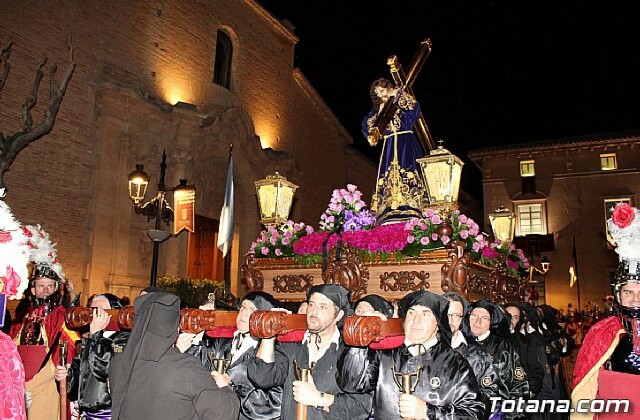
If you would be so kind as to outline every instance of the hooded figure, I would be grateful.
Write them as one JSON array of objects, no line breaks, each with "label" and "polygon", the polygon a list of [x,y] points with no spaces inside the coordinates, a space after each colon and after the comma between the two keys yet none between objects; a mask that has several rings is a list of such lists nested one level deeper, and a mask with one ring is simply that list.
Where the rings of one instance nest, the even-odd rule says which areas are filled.
[{"label": "hooded figure", "polygon": [[266,311],[281,307],[281,303],[268,293],[260,291],[254,291],[242,298],[240,311],[236,320],[237,329],[233,338],[214,338],[201,334],[195,337],[192,346],[185,352],[199,358],[208,371],[213,372],[212,359],[221,359],[218,363],[222,362],[228,364],[223,374],[215,373],[220,386],[228,386],[235,392],[241,403],[239,420],[251,419],[262,420],[281,418],[282,387],[262,388],[257,387],[248,379],[247,368],[251,360],[256,357],[259,340],[249,335],[248,328],[248,321],[251,314],[256,310]]},{"label": "hooded figure", "polygon": [[375,311],[379,312],[384,315],[388,318],[392,318],[394,313],[394,309],[391,303],[382,297],[376,294],[372,294],[364,297],[355,302],[353,305],[354,312],[358,313],[358,307],[362,302],[369,304],[373,309]]},{"label": "hooded figure", "polygon": [[[469,303],[465,298],[456,292],[447,292],[442,296],[449,301],[449,322],[453,331],[452,344],[452,348],[459,352],[464,356],[471,366],[476,377],[481,391],[487,398],[496,397],[507,398],[508,394],[508,389],[499,376],[496,368],[493,363],[493,358],[478,345],[470,330],[468,323],[468,319],[465,315],[469,313]],[[457,305],[453,302],[459,302],[462,307],[461,313],[458,313]],[[452,317],[460,315],[462,319],[455,319]]]},{"label": "hooded figure", "polygon": [[154,292],[138,297],[134,302],[135,312],[133,329],[126,349],[112,361],[109,373],[112,402],[112,419],[119,420],[151,418],[156,419],[185,419],[238,419],[239,403],[233,392],[227,388],[220,389],[203,366],[192,356],[180,353],[174,346],[177,337],[180,318],[180,299],[173,294]]},{"label": "hooded figure", "polygon": [[[250,361],[248,368],[248,377],[258,388],[269,388],[280,385],[283,389],[281,419],[296,419],[296,408],[298,403],[306,404],[308,420],[325,419],[367,419],[371,409],[372,397],[370,393],[345,393],[336,383],[336,362],[346,347],[339,331],[346,315],[352,314],[348,290],[339,285],[325,284],[311,287],[308,291],[307,331],[304,340],[300,343],[277,343],[274,351],[274,339],[262,339],[256,357]],[[296,381],[296,366],[303,368],[313,368],[312,375],[313,382],[306,384]]]},{"label": "hooded figure", "polygon": [[[417,291],[409,294],[398,302],[399,316],[404,317],[405,343],[398,348],[387,350],[376,350],[352,347],[339,359],[337,380],[341,388],[349,392],[375,392],[374,410],[375,418],[385,419],[414,418],[452,418],[477,419],[484,418],[486,408],[473,371],[465,358],[449,346],[451,334],[448,319],[448,300],[427,291]],[[402,394],[394,378],[401,380],[402,373],[415,375],[411,379],[416,385],[412,395]],[[400,404],[414,411],[411,415],[401,411]]]},{"label": "hooded figure", "polygon": [[[525,371],[522,366],[519,355],[510,341],[510,320],[500,306],[486,299],[482,299],[471,304],[470,311],[468,316],[472,333],[476,337],[476,341],[482,349],[492,356],[500,377],[509,391],[508,399],[529,398],[529,386]],[[518,417],[518,413],[506,413],[508,418]]]},{"label": "hooded figure", "polygon": [[[548,367],[546,357],[541,360],[540,355],[544,355],[544,345],[533,336],[528,333],[528,320],[524,307],[529,306],[521,303],[513,303],[505,305],[505,310],[512,317],[511,312],[517,315],[519,314],[519,318],[511,333],[510,339],[520,358],[523,367],[526,373],[530,388],[531,395],[535,396],[542,390],[545,377],[545,366]],[[511,318],[509,323],[513,325]]]}]

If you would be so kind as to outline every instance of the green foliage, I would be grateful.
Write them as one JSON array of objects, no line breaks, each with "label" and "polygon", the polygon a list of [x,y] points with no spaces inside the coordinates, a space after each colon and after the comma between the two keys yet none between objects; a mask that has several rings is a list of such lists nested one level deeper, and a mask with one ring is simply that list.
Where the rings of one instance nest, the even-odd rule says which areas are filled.
[{"label": "green foliage", "polygon": [[209,293],[213,293],[216,288],[223,286],[223,281],[208,279],[198,279],[175,277],[163,277],[158,279],[157,285],[163,288],[168,292],[173,293],[180,297],[184,306],[191,308],[197,308],[207,301]]}]

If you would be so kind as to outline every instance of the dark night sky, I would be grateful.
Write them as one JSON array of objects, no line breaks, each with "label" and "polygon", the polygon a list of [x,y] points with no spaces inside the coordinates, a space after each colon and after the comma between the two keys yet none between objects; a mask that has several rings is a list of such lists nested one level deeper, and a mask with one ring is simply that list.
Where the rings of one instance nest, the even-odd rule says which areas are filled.
[{"label": "dark night sky", "polygon": [[[296,49],[295,61],[353,137],[356,147],[376,157],[360,133],[360,121],[370,108],[368,85],[377,77],[389,77],[386,58],[395,53],[406,68],[422,38],[431,37],[434,48],[413,88],[433,136],[445,140],[445,146],[462,157],[470,149],[585,134],[640,129],[640,29],[631,3],[563,1],[548,2],[516,1],[426,1],[337,0],[314,1],[290,0],[259,0],[277,19],[288,19],[296,28],[295,33],[300,39]],[[469,175],[480,173],[465,167],[468,189],[477,190],[479,183],[469,184]]]}]

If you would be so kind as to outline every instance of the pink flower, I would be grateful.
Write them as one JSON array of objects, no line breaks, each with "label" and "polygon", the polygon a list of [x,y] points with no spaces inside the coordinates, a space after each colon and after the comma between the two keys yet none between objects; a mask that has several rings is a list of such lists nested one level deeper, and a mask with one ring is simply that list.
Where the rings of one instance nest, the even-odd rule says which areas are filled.
[{"label": "pink flower", "polygon": [[462,239],[467,239],[469,235],[469,231],[465,230],[461,230],[459,234]]},{"label": "pink flower", "polygon": [[459,223],[467,223],[468,218],[464,214],[460,214],[462,215],[459,215],[458,219]]},{"label": "pink flower", "polygon": [[409,243],[413,243],[415,241],[415,237],[413,235],[409,235],[408,237],[407,235],[407,242]]},{"label": "pink flower", "polygon": [[530,268],[530,264],[527,259],[524,259],[523,264],[523,268],[528,269]]},{"label": "pink flower", "polygon": [[482,257],[490,259],[494,259],[498,258],[500,254],[491,247],[485,247],[482,251]]},{"label": "pink flower", "polygon": [[412,227],[414,227],[418,225],[419,223],[419,219],[417,218],[412,218],[411,220],[410,218],[410,223]]},{"label": "pink flower", "polygon": [[436,214],[431,217],[431,222],[436,225],[439,225],[441,223],[441,219],[439,215],[437,214]]},{"label": "pink flower", "polygon": [[357,191],[357,186],[353,184],[348,184],[347,186],[347,190],[352,193]]},{"label": "pink flower", "polygon": [[15,272],[11,266],[7,265],[6,268],[6,275],[1,277],[2,281],[4,284],[4,290],[3,292],[10,296],[14,296],[18,294],[18,289],[21,283],[19,275]]},{"label": "pink flower", "polygon": [[447,245],[451,240],[451,238],[446,235],[443,235],[441,238],[442,243],[445,245]]},{"label": "pink flower", "polygon": [[421,245],[425,246],[429,244],[429,238],[425,236],[426,237],[422,237],[420,240]]},{"label": "pink flower", "polygon": [[252,251],[257,247],[257,243],[256,242],[252,242],[250,249]]},{"label": "pink flower", "polygon": [[431,238],[433,241],[437,241],[438,239],[438,235],[437,233],[433,233],[431,236]]},{"label": "pink flower", "polygon": [[475,242],[472,246],[472,251],[478,253],[481,247],[481,246],[479,242]]},{"label": "pink flower", "polygon": [[518,264],[515,262],[509,259],[507,259],[507,264],[510,268],[517,269],[519,268]]},{"label": "pink flower", "polygon": [[432,209],[430,208],[424,213],[425,217],[430,218],[435,214],[435,211]]},{"label": "pink flower", "polygon": [[308,226],[307,225],[306,230],[307,235],[311,235],[314,231],[314,228],[312,226]]},{"label": "pink flower", "polygon": [[275,255],[278,256],[282,256],[282,250],[280,248],[276,248],[275,251]]},{"label": "pink flower", "polygon": [[269,248],[267,247],[263,247],[262,246],[261,251],[263,255],[268,255],[269,253]]},{"label": "pink flower", "polygon": [[275,245],[277,243],[278,237],[274,235],[269,239],[269,242],[273,245]]},{"label": "pink flower", "polygon": [[282,245],[286,245],[285,246],[289,244],[291,240],[287,237],[286,237],[282,239]]},{"label": "pink flower", "polygon": [[477,224],[473,224],[475,225],[470,226],[469,233],[473,236],[474,236],[478,235],[479,231],[479,228]]}]

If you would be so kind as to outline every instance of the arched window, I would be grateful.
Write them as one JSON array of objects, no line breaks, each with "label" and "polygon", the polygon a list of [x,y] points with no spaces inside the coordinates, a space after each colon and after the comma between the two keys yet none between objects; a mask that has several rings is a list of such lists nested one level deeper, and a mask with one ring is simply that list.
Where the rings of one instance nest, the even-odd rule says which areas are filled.
[{"label": "arched window", "polygon": [[217,36],[214,67],[214,75],[213,82],[222,86],[230,90],[231,78],[231,71],[233,47],[231,40],[228,34],[222,30],[217,30]]}]

